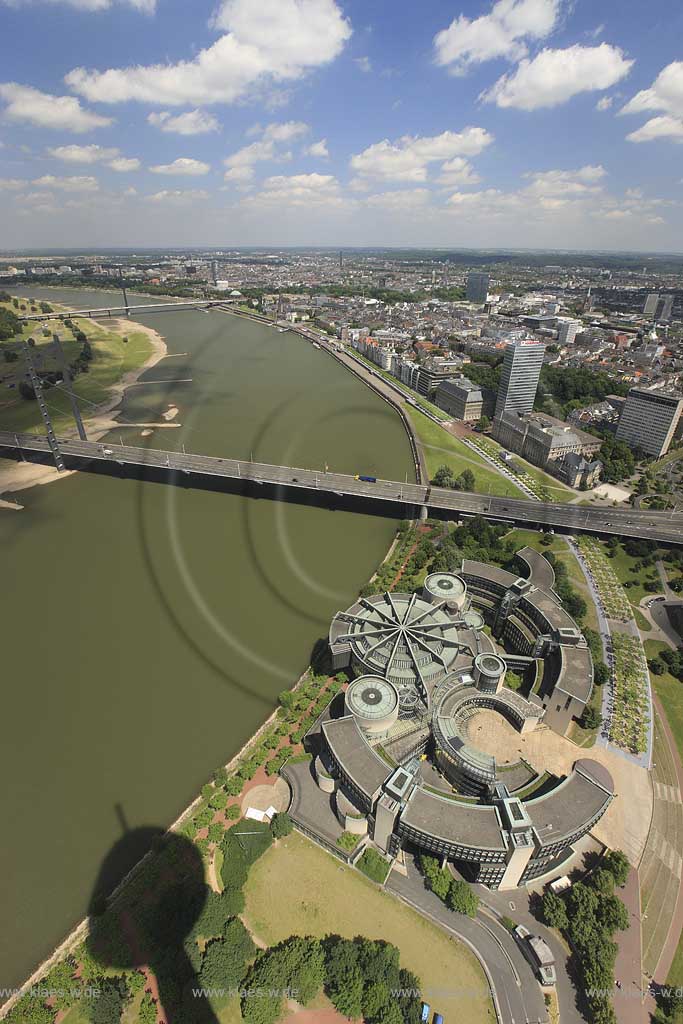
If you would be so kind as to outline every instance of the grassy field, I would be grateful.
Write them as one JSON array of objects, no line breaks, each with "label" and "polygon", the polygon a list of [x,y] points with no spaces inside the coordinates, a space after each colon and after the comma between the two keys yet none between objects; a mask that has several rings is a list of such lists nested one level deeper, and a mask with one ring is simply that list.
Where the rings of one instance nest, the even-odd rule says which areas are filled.
[{"label": "grassy field", "polygon": [[[656,694],[660,699],[664,708],[668,722],[674,736],[680,756],[683,758],[683,684],[669,673],[658,675],[651,674],[651,678]],[[644,640],[644,647],[647,659],[655,658],[663,650],[670,649],[666,643],[653,640]]]},{"label": "grassy field", "polygon": [[448,465],[457,476],[466,469],[470,469],[475,477],[475,490],[480,493],[489,493],[496,496],[523,498],[523,492],[503,476],[495,471],[481,458],[469,449],[459,440],[414,409],[406,410],[423,449],[430,479],[441,465]]},{"label": "grassy field", "polygon": [[439,1009],[448,1020],[467,1020],[468,1024],[494,1021],[494,1013],[485,977],[474,956],[465,948],[435,926],[363,877],[359,872],[344,865],[298,834],[294,833],[270,848],[251,870],[245,889],[246,902],[245,921],[254,935],[269,944],[277,942],[292,934],[323,936],[333,932],[350,938],[359,935],[391,941],[401,950],[401,963],[420,978],[424,995],[428,1002],[434,1001],[429,993],[453,992],[452,998],[438,994]]},{"label": "grassy field", "polygon": [[[568,502],[577,497],[577,493],[562,484],[559,480],[523,459],[520,455],[514,454],[514,463],[530,478],[532,482],[548,492],[546,500],[553,502]],[[493,456],[498,455],[505,450],[500,444],[488,435],[481,439]],[[529,480],[524,481],[529,484]]]},{"label": "grassy field", "polygon": [[[146,333],[135,331],[133,323],[125,343],[122,336],[91,321],[75,321],[89,340],[93,353],[88,372],[79,374],[74,381],[74,393],[83,400],[80,404],[82,415],[86,418],[93,410],[93,406],[103,403],[110,397],[111,389],[125,374],[142,366],[152,353],[152,343]],[[0,429],[23,431],[42,430],[42,421],[37,403],[23,399],[16,388],[0,387]],[[58,388],[48,388],[45,394],[56,432],[74,431],[74,425],[68,396]],[[80,354],[81,346],[63,324],[53,324],[54,329],[62,342],[67,362],[73,361]],[[51,343],[51,337],[47,338],[34,328],[24,328],[21,338],[34,337],[39,358],[43,349]],[[10,364],[0,363],[4,376],[25,364],[21,358],[19,362]],[[14,340],[2,344],[1,348],[16,348]],[[45,369],[53,368],[55,363],[46,356]]]},{"label": "grassy field", "polygon": [[[608,557],[609,564],[623,585],[627,581],[635,581],[635,585],[626,587],[625,591],[631,604],[637,606],[643,597],[653,593],[645,589],[644,584],[647,580],[655,581],[658,589],[654,593],[661,592],[661,584],[657,570],[655,566],[649,566],[644,570],[636,570],[634,566],[642,560],[638,557],[633,557],[627,554],[620,545],[614,557]],[[606,552],[606,545],[602,544],[603,548]]]}]

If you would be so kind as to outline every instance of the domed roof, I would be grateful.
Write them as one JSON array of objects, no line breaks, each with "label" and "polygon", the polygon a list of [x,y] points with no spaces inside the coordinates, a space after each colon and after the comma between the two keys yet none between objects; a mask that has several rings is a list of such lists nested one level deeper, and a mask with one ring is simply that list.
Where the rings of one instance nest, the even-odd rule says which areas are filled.
[{"label": "domed roof", "polygon": [[388,593],[362,599],[348,611],[338,613],[332,623],[330,638],[334,646],[349,645],[356,663],[356,670],[388,679],[398,687],[409,685],[415,686],[424,694],[447,674],[458,653],[459,647],[457,631],[450,616],[443,610],[419,598],[414,594]]}]

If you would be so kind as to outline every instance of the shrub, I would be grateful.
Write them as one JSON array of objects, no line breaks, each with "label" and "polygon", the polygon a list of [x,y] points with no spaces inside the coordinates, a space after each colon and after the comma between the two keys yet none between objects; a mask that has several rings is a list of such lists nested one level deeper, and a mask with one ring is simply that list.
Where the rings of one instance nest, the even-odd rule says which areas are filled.
[{"label": "shrub", "polygon": [[208,839],[209,841],[217,844],[221,842],[225,831],[223,826],[220,822],[216,822],[209,825],[208,832]]},{"label": "shrub", "polygon": [[371,848],[366,848],[357,863],[357,867],[368,877],[374,881],[383,884],[387,876],[389,867],[388,863],[378,852]]},{"label": "shrub", "polygon": [[450,908],[454,911],[472,918],[475,918],[479,905],[479,898],[467,883],[461,880],[452,879],[448,890],[447,903]]},{"label": "shrub", "polygon": [[282,838],[287,836],[293,831],[293,824],[291,819],[287,813],[282,812],[275,815],[271,824],[271,830],[274,838]]},{"label": "shrub", "polygon": [[228,794],[223,790],[216,790],[211,796],[209,800],[209,806],[216,810],[221,810],[225,808],[228,800]]}]

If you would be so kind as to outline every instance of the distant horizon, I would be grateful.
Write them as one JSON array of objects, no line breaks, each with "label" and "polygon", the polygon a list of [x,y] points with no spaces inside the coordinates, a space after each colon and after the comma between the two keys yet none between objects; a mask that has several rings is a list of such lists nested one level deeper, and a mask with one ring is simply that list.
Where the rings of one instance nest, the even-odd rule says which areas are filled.
[{"label": "distant horizon", "polygon": [[75,247],[34,246],[23,249],[16,248],[0,249],[0,256],[65,254],[80,255],[84,254],[113,252],[130,254],[176,252],[283,251],[288,252],[327,251],[337,253],[390,252],[489,253],[507,253],[598,256],[603,255],[657,257],[683,257],[683,250],[627,249],[562,247],[564,248],[496,246],[448,246],[423,244],[393,245],[285,244],[238,244],[210,245],[198,243],[192,244],[155,246],[117,246],[109,245],[93,246],[83,245]]}]

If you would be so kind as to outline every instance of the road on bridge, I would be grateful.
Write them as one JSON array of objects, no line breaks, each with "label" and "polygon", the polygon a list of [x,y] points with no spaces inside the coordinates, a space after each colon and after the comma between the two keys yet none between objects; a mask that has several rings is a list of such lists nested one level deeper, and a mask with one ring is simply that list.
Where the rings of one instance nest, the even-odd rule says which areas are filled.
[{"label": "road on bridge", "polygon": [[[273,465],[146,448],[64,439],[57,440],[63,456],[96,462],[147,467],[194,476],[243,480],[254,485],[268,485],[341,497],[353,497],[390,506],[404,504],[434,512],[484,516],[504,522],[522,522],[537,526],[589,532],[600,535],[632,536],[676,544],[683,544],[683,513],[641,511],[628,508],[604,508],[532,501],[527,499],[503,498],[391,480],[365,481],[347,474]],[[0,431],[0,448],[29,453],[50,453],[47,438],[30,434],[19,434]],[[387,515],[397,514],[388,508]]]}]

